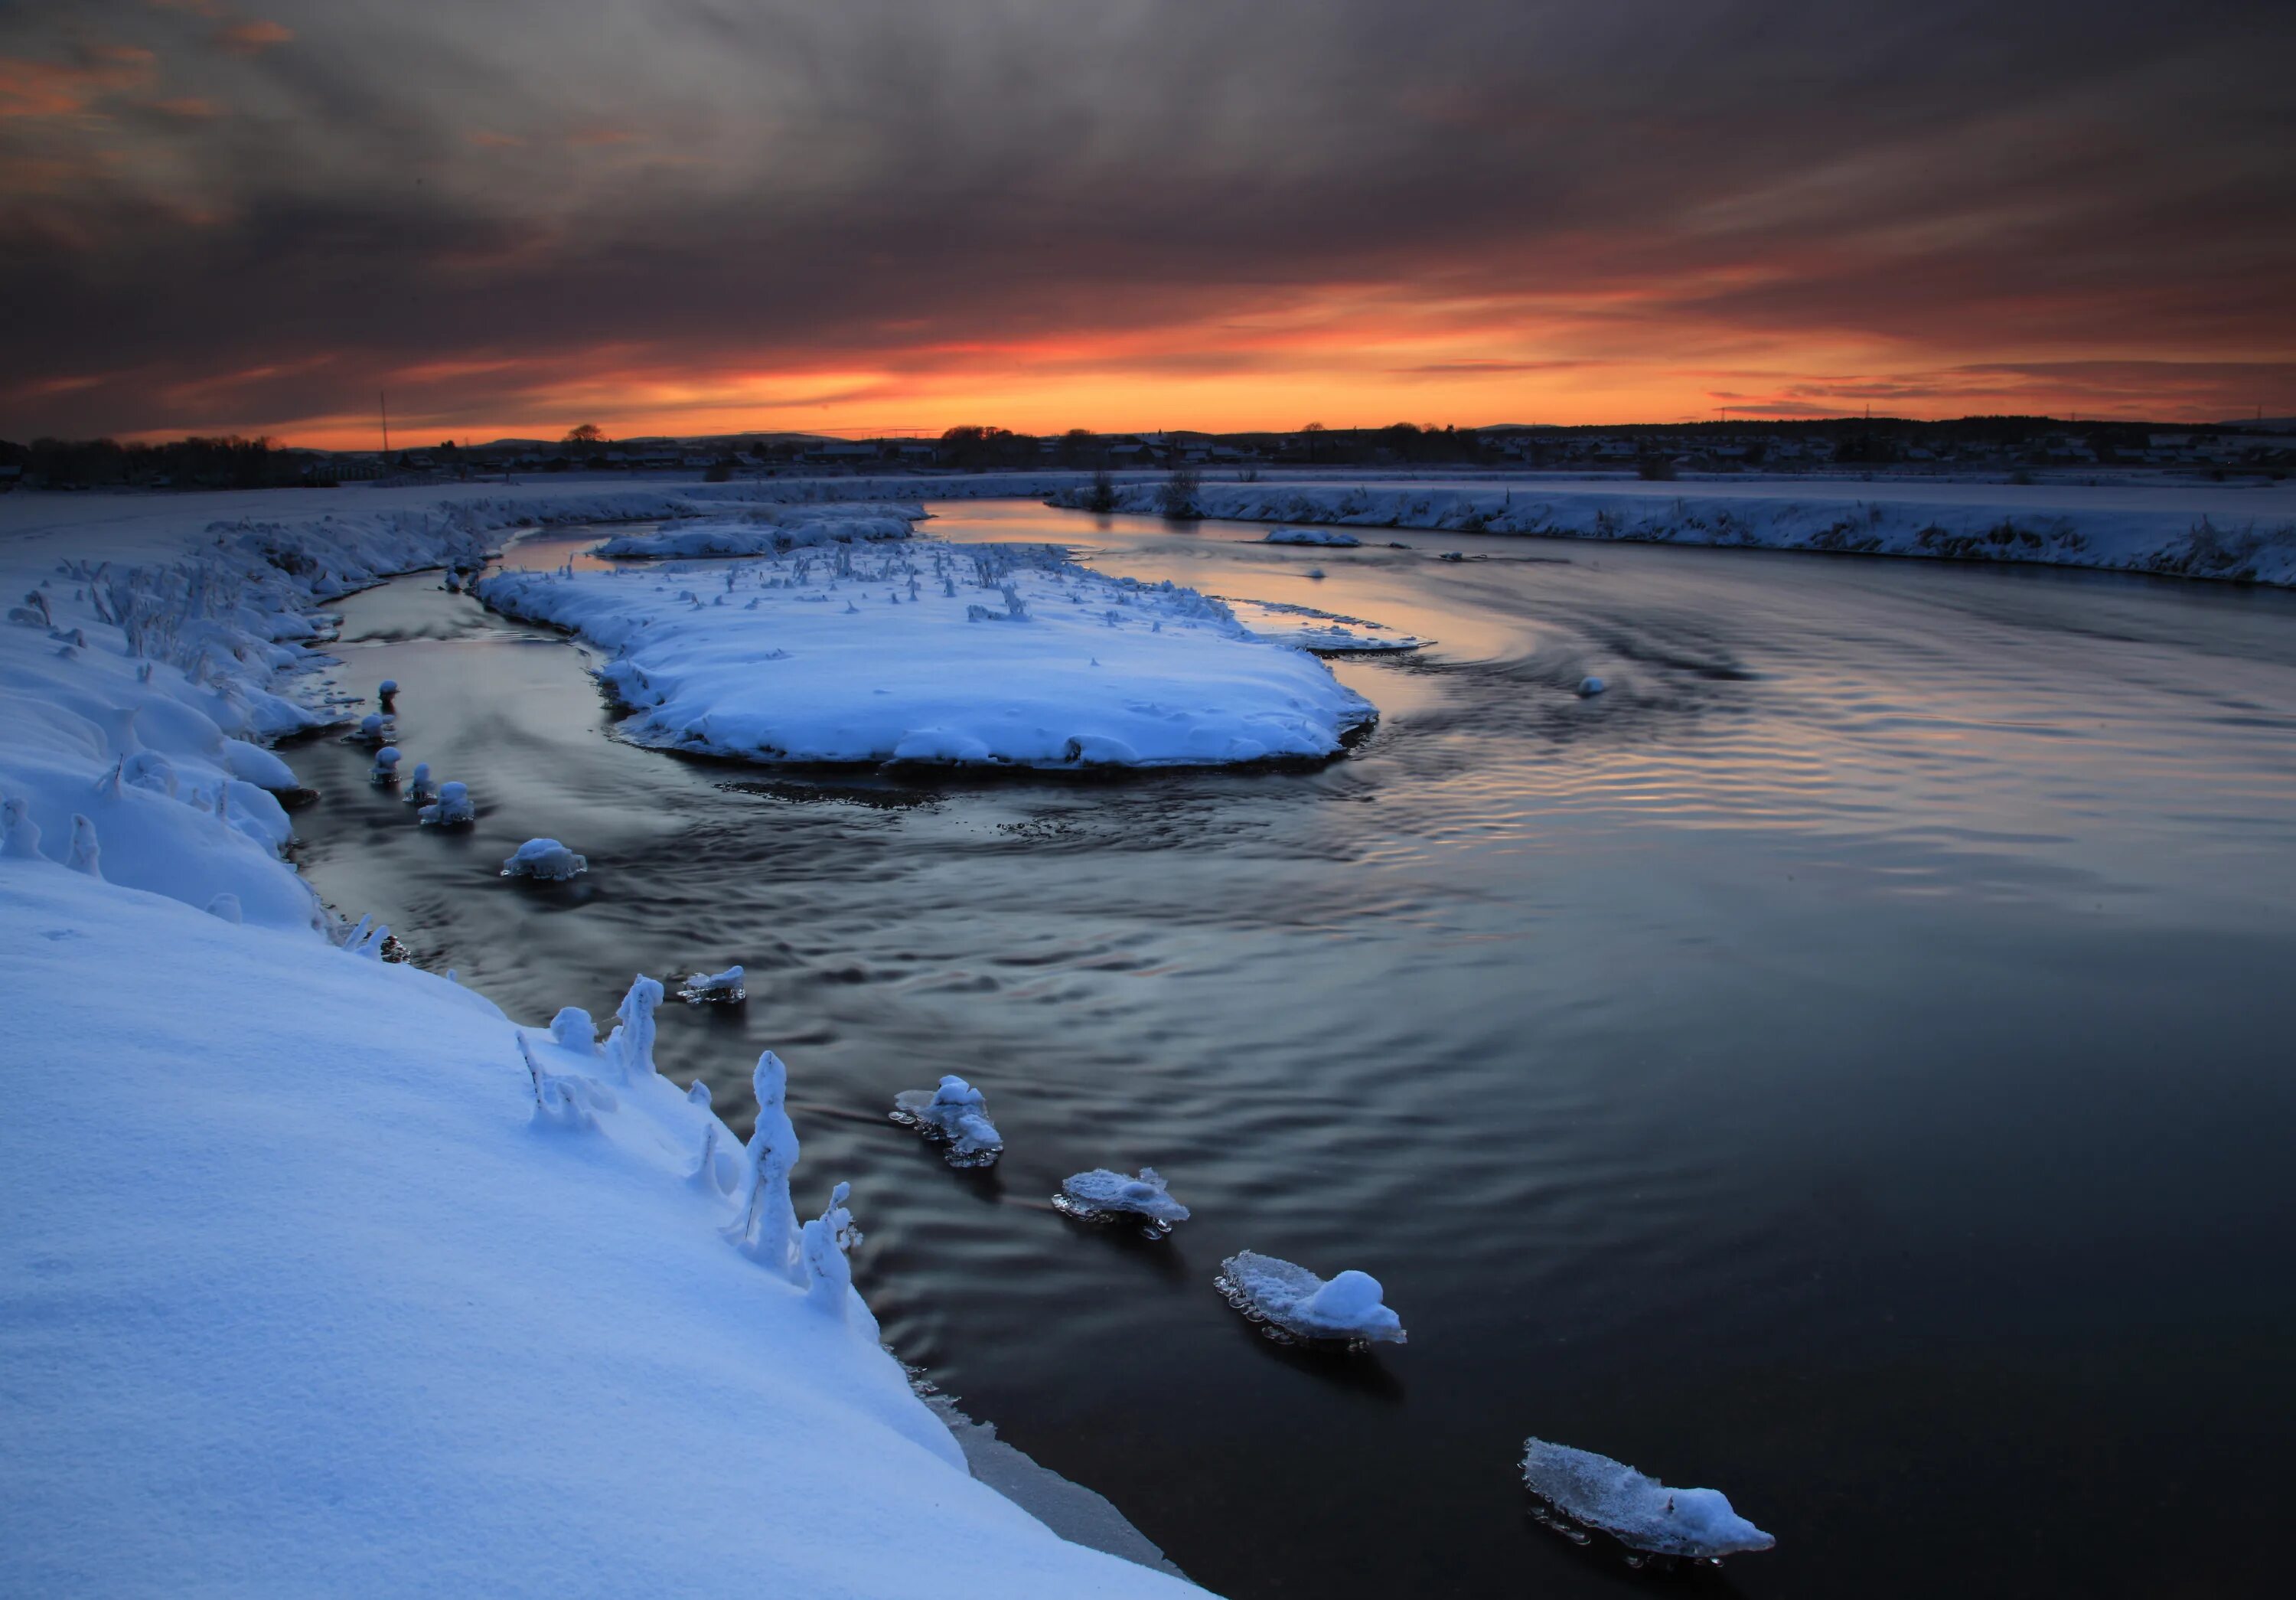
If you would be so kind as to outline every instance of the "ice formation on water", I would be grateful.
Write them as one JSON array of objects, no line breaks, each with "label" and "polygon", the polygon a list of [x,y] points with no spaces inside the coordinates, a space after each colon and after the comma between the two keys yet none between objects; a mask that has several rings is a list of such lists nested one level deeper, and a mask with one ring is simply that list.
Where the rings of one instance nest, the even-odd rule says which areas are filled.
[{"label": "ice formation on water", "polygon": [[800,1143],[785,1108],[787,1069],[774,1051],[762,1052],[753,1071],[753,1089],[758,1107],[753,1132],[744,1150],[744,1171],[740,1195],[742,1214],[725,1231],[729,1239],[767,1268],[801,1284],[805,1283],[796,1249],[797,1224],[788,1181],[800,1155]]},{"label": "ice formation on water", "polygon": [[1360,546],[1362,540],[1355,535],[1327,529],[1292,527],[1277,527],[1269,530],[1262,542],[1269,544],[1334,547],[1352,547]]},{"label": "ice formation on water", "polygon": [[390,734],[390,718],[383,713],[370,713],[363,717],[353,737],[354,741],[374,746],[381,746],[388,743]]},{"label": "ice formation on water", "polygon": [[387,786],[398,783],[398,769],[402,758],[401,753],[396,746],[386,744],[376,751],[373,766],[370,773],[370,780],[379,785]]},{"label": "ice formation on water", "polygon": [[1189,1219],[1190,1210],[1169,1196],[1165,1181],[1153,1168],[1142,1168],[1136,1178],[1103,1168],[1073,1175],[1063,1181],[1062,1192],[1053,1196],[1052,1204],[1063,1214],[1080,1220],[1101,1221],[1118,1216],[1133,1216],[1144,1220],[1143,1232],[1153,1239],[1168,1236],[1175,1224]]},{"label": "ice formation on water", "polygon": [[1603,693],[1608,685],[1602,677],[1590,675],[1582,679],[1577,692],[1581,698],[1591,698]]},{"label": "ice formation on water", "polygon": [[29,816],[25,800],[10,796],[0,807],[0,857],[28,859],[44,859],[39,848],[40,829]]},{"label": "ice formation on water", "polygon": [[730,1004],[744,1000],[746,997],[744,967],[736,964],[717,973],[691,973],[677,992],[680,998],[690,1003],[709,1003]]},{"label": "ice formation on water", "polygon": [[1214,1284],[1230,1303],[1282,1342],[1301,1340],[1333,1340],[1362,1347],[1374,1342],[1405,1343],[1407,1338],[1397,1314],[1382,1303],[1383,1290],[1377,1280],[1360,1271],[1347,1269],[1327,1281],[1294,1263],[1244,1250],[1225,1260]]},{"label": "ice formation on water", "polygon": [[1736,1514],[1724,1494],[1710,1489],[1672,1489],[1629,1466],[1603,1456],[1534,1438],[1528,1439],[1521,1467],[1526,1485],[1555,1515],[1542,1514],[1542,1520],[1569,1534],[1574,1523],[1607,1532],[1632,1550],[1650,1555],[1715,1562],[1726,1555],[1773,1548],[1775,1538]]},{"label": "ice formation on water", "polygon": [[407,803],[420,806],[426,805],[434,798],[436,791],[431,780],[431,769],[427,762],[417,762],[406,787],[404,798]]},{"label": "ice formation on water", "polygon": [[378,697],[383,712],[387,714],[395,710],[395,701],[399,686],[395,679],[383,679],[379,685]]},{"label": "ice formation on water", "polygon": [[71,817],[72,830],[70,851],[66,865],[72,869],[94,877],[101,877],[100,849],[94,824],[85,815],[75,813]]},{"label": "ice formation on water", "polygon": [[530,838],[503,863],[500,875],[506,877],[526,876],[546,881],[568,881],[586,870],[587,858],[551,838]]},{"label": "ice formation on water", "polygon": [[472,825],[475,819],[475,810],[465,784],[458,781],[447,781],[440,785],[436,800],[422,807],[418,813],[418,822],[425,825],[462,826]]},{"label": "ice formation on water", "polygon": [[914,1128],[929,1140],[947,1145],[945,1158],[952,1167],[985,1168],[995,1164],[1004,1150],[1001,1137],[987,1116],[983,1094],[958,1076],[944,1075],[937,1089],[901,1091],[897,1095],[891,1120]]}]

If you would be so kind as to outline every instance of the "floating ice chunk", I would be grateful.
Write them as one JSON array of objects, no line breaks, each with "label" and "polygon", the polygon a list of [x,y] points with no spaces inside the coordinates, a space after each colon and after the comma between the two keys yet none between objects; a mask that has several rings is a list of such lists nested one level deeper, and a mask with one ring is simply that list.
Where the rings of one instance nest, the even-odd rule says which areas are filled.
[{"label": "floating ice chunk", "polygon": [[1262,542],[1268,544],[1333,547],[1353,547],[1360,546],[1361,539],[1354,535],[1330,529],[1279,526],[1269,530]]},{"label": "floating ice chunk", "polygon": [[533,838],[521,844],[512,856],[504,859],[500,875],[506,877],[527,876],[546,881],[567,881],[586,870],[586,858],[552,838]]},{"label": "floating ice chunk", "polygon": [[436,790],[431,779],[431,770],[428,762],[417,762],[406,787],[405,798],[408,804],[426,805],[435,798]]},{"label": "floating ice chunk", "polygon": [[680,998],[691,1003],[732,1004],[744,1000],[746,997],[744,967],[736,964],[718,972],[690,974],[677,992]]},{"label": "floating ice chunk", "polygon": [[390,718],[384,713],[370,713],[363,717],[353,737],[356,742],[379,747],[388,743],[390,734]]},{"label": "floating ice chunk", "polygon": [[44,859],[39,845],[40,830],[29,816],[27,804],[21,798],[9,797],[0,807],[0,857],[25,859]]},{"label": "floating ice chunk", "polygon": [[1578,694],[1583,698],[1592,698],[1603,693],[1608,685],[1601,677],[1590,675],[1583,678],[1577,690]]},{"label": "floating ice chunk", "polygon": [[1316,580],[1324,579],[1327,576],[1324,570],[1319,567],[1313,567],[1306,570],[1304,575],[1307,578]]},{"label": "floating ice chunk", "polygon": [[418,823],[427,825],[453,826],[469,826],[475,819],[475,810],[465,784],[458,781],[447,781],[439,786],[437,800],[432,803],[425,805],[418,811]]},{"label": "floating ice chunk", "polygon": [[402,758],[401,753],[396,746],[386,744],[376,751],[373,766],[369,775],[372,783],[385,786],[398,783],[398,769]]},{"label": "floating ice chunk", "polygon": [[987,1116],[983,1094],[958,1076],[943,1076],[937,1089],[898,1092],[890,1120],[914,1128],[929,1140],[947,1144],[945,1158],[952,1167],[985,1168],[994,1164],[1004,1150],[1001,1137]]},{"label": "floating ice chunk", "polygon": [[1377,1280],[1360,1271],[1346,1270],[1327,1281],[1294,1263],[1246,1251],[1226,1259],[1215,1284],[1230,1303],[1250,1318],[1294,1339],[1337,1340],[1359,1344],[1379,1342],[1404,1343],[1407,1338],[1397,1314],[1382,1303],[1383,1290]]},{"label": "floating ice chunk", "polygon": [[70,852],[66,865],[72,869],[101,879],[100,850],[95,826],[87,816],[75,813],[72,817],[72,832]]},{"label": "floating ice chunk", "polygon": [[1119,1214],[1143,1218],[1147,1225],[1144,1230],[1152,1237],[1168,1236],[1174,1224],[1189,1219],[1190,1210],[1168,1196],[1166,1181],[1152,1168],[1143,1168],[1136,1178],[1103,1168],[1073,1175],[1063,1181],[1062,1192],[1052,1198],[1053,1206],[1066,1215],[1082,1220],[1103,1220]]},{"label": "floating ice chunk", "polygon": [[1603,1530],[1637,1552],[1713,1561],[1730,1555],[1763,1551],[1775,1547],[1775,1538],[1736,1514],[1724,1494],[1710,1489],[1672,1489],[1628,1465],[1591,1452],[1529,1438],[1521,1470],[1531,1492],[1570,1521]]}]

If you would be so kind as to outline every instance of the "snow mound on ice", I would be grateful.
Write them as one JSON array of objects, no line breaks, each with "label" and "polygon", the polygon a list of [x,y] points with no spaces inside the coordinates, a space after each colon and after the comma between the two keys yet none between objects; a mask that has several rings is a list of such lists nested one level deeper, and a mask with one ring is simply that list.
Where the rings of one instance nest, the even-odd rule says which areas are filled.
[{"label": "snow mound on ice", "polygon": [[450,780],[439,785],[436,800],[422,807],[418,812],[418,822],[423,825],[451,826],[469,825],[475,821],[475,809],[466,785],[462,782]]},{"label": "snow mound on ice", "polygon": [[1735,1514],[1726,1496],[1711,1489],[1673,1489],[1629,1466],[1602,1455],[1533,1438],[1527,1440],[1521,1468],[1526,1485],[1540,1498],[1573,1521],[1611,1534],[1634,1550],[1701,1560],[1771,1549],[1775,1539]]},{"label": "snow mound on ice", "polygon": [[481,581],[477,593],[497,611],[575,630],[611,657],[597,675],[632,711],[621,730],[636,743],[771,762],[988,765],[1079,768],[1111,766],[1202,766],[1331,757],[1376,710],[1311,656],[1252,637],[1220,603],[1177,586],[1111,578],[1078,565],[1055,548],[1005,545],[966,546],[921,541],[872,546],[840,545],[713,567],[499,573]]},{"label": "snow mound on ice", "polygon": [[1216,1284],[1233,1305],[1251,1317],[1298,1338],[1368,1342],[1407,1342],[1398,1315],[1383,1304],[1382,1285],[1369,1275],[1355,1270],[1343,1271],[1328,1281],[1292,1262],[1247,1251],[1224,1259]]},{"label": "snow mound on ice", "polygon": [[744,967],[737,964],[716,973],[698,973],[688,975],[677,993],[679,997],[690,1003],[734,1003],[746,998]]},{"label": "snow mound on ice", "polygon": [[1166,1180],[1152,1168],[1143,1168],[1136,1177],[1106,1169],[1096,1169],[1065,1178],[1061,1193],[1054,1197],[1053,1204],[1066,1215],[1084,1220],[1099,1220],[1113,1215],[1130,1215],[1146,1218],[1159,1236],[1191,1216],[1189,1209],[1169,1197]]},{"label": "snow mound on ice", "polygon": [[936,1089],[903,1091],[897,1095],[891,1120],[914,1128],[929,1140],[947,1145],[945,1157],[950,1165],[962,1168],[984,1168],[994,1164],[1004,1151],[1001,1136],[987,1116],[983,1094],[958,1076],[946,1075]]},{"label": "snow mound on ice", "polygon": [[1325,547],[1357,547],[1363,542],[1357,536],[1332,529],[1292,527],[1277,527],[1269,530],[1261,542],[1267,544]]},{"label": "snow mound on ice", "polygon": [[550,838],[535,838],[526,841],[503,864],[500,875],[506,877],[526,876],[546,881],[567,881],[587,870],[587,858]]}]

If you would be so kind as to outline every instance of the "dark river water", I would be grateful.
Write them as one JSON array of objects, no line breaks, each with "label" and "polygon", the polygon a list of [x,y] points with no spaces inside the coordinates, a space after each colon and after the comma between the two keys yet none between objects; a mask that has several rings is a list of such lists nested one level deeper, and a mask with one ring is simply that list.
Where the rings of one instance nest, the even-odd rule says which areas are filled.
[{"label": "dark river water", "polygon": [[[580,651],[411,577],[346,603],[344,683],[398,679],[400,746],[478,797],[477,830],[442,838],[363,781],[365,754],[324,740],[289,753],[323,800],[297,816],[303,866],[332,905],[388,920],[415,951],[535,1024],[569,1003],[606,1016],[632,975],[748,966],[746,1008],[663,1011],[664,1071],[708,1079],[745,1130],[750,1063],[768,1046],[789,1061],[802,1211],[842,1177],[867,1235],[856,1273],[894,1349],[1046,1465],[1106,1493],[1192,1577],[1232,1596],[1601,1595],[1638,1588],[1772,1596],[2285,1594],[2295,1394],[2296,595],[2095,575],[1407,533],[1412,549],[1271,550],[1250,528],[1098,519],[1016,504],[950,509],[927,529],[947,538],[1065,539],[1106,570],[1373,618],[1439,641],[1419,657],[1337,664],[1383,714],[1369,742],[1322,770],[901,785],[693,761],[619,743]],[[1726,1493],[1779,1545],[1714,1573],[1641,1573],[1532,1522],[1514,1464],[1533,1432]],[[1287,1351],[1259,1338],[1210,1286],[1220,1258],[1243,1247],[1381,1278],[1411,1342],[1355,1359]],[[1080,1227],[1046,1203],[1068,1172],[1147,1163],[1196,1214],[1168,1243]],[[957,1173],[884,1115],[895,1095],[954,1071],[983,1087],[1008,1153],[989,1174]],[[590,874],[559,890],[500,881],[500,858],[537,833],[587,853]],[[594,540],[590,533],[521,546],[512,562],[551,566]]]}]

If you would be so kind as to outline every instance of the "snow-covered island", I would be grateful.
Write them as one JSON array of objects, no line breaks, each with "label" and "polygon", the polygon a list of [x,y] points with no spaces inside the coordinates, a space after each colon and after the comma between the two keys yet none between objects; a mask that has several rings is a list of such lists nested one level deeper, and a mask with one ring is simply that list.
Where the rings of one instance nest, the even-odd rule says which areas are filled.
[{"label": "snow-covered island", "polygon": [[860,547],[842,544],[734,563],[602,572],[501,571],[478,585],[480,599],[504,613],[572,630],[611,654],[599,675],[634,711],[623,732],[638,743],[762,761],[1070,767],[1205,766],[1330,757],[1376,712],[1308,653],[1255,636],[1225,605],[1185,588],[1104,576],[1044,546],[921,542]]},{"label": "snow-covered island", "polygon": [[1034,1481],[988,1430],[946,1423],[914,1392],[840,1274],[865,1196],[798,1169],[783,1270],[729,1241],[742,1148],[707,1106],[659,1079],[647,1038],[659,986],[640,984],[604,1046],[578,1011],[523,1030],[479,994],[381,956],[383,930],[343,927],[283,858],[294,774],[264,741],[358,716],[361,704],[306,704],[330,628],[326,603],[394,570],[475,566],[486,545],[521,523],[693,515],[680,495],[563,487],[522,497],[363,489],[235,495],[0,496],[0,969],[11,1002],[10,1113],[0,1124],[9,1227],[0,1232],[0,1593],[33,1595],[322,1588],[334,1595],[635,1593],[1154,1597],[1199,1592],[1168,1575],[1067,1541],[967,1471],[971,1448],[1008,1485]]}]

